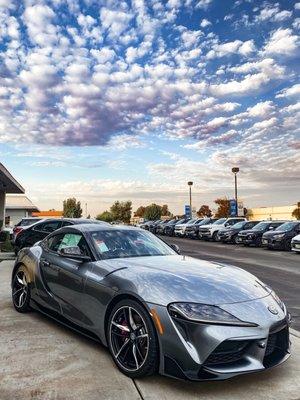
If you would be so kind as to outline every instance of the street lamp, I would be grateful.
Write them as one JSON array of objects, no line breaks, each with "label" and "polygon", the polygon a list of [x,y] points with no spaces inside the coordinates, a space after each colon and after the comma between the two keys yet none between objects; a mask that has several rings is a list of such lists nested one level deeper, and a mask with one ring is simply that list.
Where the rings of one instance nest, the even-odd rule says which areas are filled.
[{"label": "street lamp", "polygon": [[190,206],[190,214],[192,217],[192,195],[191,188],[193,184],[192,180],[191,182],[190,180],[188,183],[189,188],[189,192]]},{"label": "street lamp", "polygon": [[236,209],[236,213],[237,215],[238,206],[238,202],[237,185],[237,174],[239,171],[239,167],[233,167],[232,169],[232,173],[234,173],[235,189],[235,193]]}]

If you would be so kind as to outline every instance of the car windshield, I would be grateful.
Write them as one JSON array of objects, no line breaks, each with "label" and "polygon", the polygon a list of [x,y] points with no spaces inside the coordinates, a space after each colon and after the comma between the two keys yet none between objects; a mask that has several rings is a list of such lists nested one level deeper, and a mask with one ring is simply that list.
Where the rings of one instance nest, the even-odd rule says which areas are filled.
[{"label": "car windshield", "polygon": [[198,219],[192,219],[188,221],[187,224],[187,225],[191,225],[195,223],[197,220]]},{"label": "car windshield", "polygon": [[288,222],[284,223],[275,229],[277,231],[287,232],[292,230],[300,223],[298,222]]},{"label": "car windshield", "polygon": [[259,223],[251,229],[254,231],[262,231],[268,228],[268,227],[270,223],[268,222],[261,222]]},{"label": "car windshield", "polygon": [[211,220],[210,218],[206,218],[200,221],[199,222],[198,224],[199,226],[208,224],[212,221]]},{"label": "car windshield", "polygon": [[102,230],[91,232],[91,237],[99,256],[103,259],[125,258],[132,257],[157,256],[175,255],[177,253],[165,243],[153,235],[147,232],[136,230],[120,230],[115,229],[111,230]]},{"label": "car windshield", "polygon": [[223,224],[226,220],[226,218],[223,218],[219,219],[212,224],[214,225],[219,225]]},{"label": "car windshield", "polygon": [[241,222],[239,222],[235,224],[230,228],[234,229],[238,229],[242,228],[245,224],[245,222],[243,221]]}]

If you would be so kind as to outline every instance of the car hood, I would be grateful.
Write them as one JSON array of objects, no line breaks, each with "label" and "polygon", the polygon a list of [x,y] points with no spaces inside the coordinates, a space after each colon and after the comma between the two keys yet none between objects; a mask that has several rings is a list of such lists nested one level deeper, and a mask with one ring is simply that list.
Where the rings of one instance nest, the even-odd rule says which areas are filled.
[{"label": "car hood", "polygon": [[203,228],[208,229],[212,227],[212,224],[206,224],[208,225],[203,225],[199,226],[199,228]]},{"label": "car hood", "polygon": [[300,234],[298,235],[294,237],[293,237],[292,241],[300,241]]},{"label": "car hood", "polygon": [[184,256],[176,255],[160,256],[118,259],[104,261],[111,270],[115,269],[109,276],[111,285],[121,290],[134,292],[138,295],[145,301],[165,305],[177,301],[194,302],[208,304],[228,304],[248,301],[267,296],[270,292],[256,277],[245,271],[239,268],[224,264],[215,263]]},{"label": "car hood", "polygon": [[251,229],[247,229],[249,230],[241,230],[239,233],[239,235],[244,235],[252,233],[250,234],[256,234],[260,231],[254,231]]},{"label": "car hood", "polygon": [[263,237],[266,238],[270,238],[274,236],[274,235],[283,234],[281,233],[285,233],[287,232],[279,231],[268,231],[264,233],[263,232]]}]

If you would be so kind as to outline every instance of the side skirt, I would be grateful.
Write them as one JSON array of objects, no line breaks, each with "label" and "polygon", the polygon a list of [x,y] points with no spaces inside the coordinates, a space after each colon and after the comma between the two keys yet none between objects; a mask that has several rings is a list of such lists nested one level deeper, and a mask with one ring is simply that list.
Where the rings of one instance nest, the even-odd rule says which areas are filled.
[{"label": "side skirt", "polygon": [[36,310],[40,312],[46,316],[49,317],[57,322],[74,331],[82,335],[99,343],[103,344],[98,336],[92,332],[79,326],[68,320],[68,319],[56,312],[48,309],[42,306],[35,301],[36,300],[31,299],[30,304],[31,307]]}]

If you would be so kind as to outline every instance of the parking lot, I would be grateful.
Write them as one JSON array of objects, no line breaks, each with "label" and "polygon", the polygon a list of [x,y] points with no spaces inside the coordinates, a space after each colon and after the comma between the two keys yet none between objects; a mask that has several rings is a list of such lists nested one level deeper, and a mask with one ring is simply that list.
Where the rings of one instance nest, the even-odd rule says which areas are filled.
[{"label": "parking lot", "polygon": [[300,298],[299,294],[300,280],[300,254],[284,251],[272,251],[262,248],[257,248],[240,246],[180,238],[163,236],[162,239],[170,243],[177,244],[180,248],[182,253],[193,257],[200,258],[212,261],[229,263],[242,268],[255,275],[268,284],[274,289],[286,304],[293,318],[292,326],[300,332]]},{"label": "parking lot", "polygon": [[[299,379],[300,369],[300,337],[291,335],[293,354],[287,363],[267,372],[237,377],[229,381],[195,383],[178,381],[159,376],[155,376],[140,380],[132,380],[126,377],[115,368],[106,349],[99,344],[69,330],[38,313],[20,314],[13,309],[10,291],[10,277],[13,261],[0,262],[0,376],[0,400],[35,399],[39,400],[96,399],[183,399],[212,399],[216,400],[257,399],[299,399],[300,385]],[[221,245],[195,242],[182,239],[169,239],[179,243],[184,253],[190,253],[197,257],[212,258],[212,250],[208,250],[211,245],[216,249]],[[262,258],[257,268],[260,268],[271,277],[275,270],[280,271],[279,264],[274,267],[263,267],[268,260]],[[226,255],[221,256],[221,249],[216,257],[229,261]],[[289,263],[288,271],[293,269],[293,264]],[[290,277],[296,279],[296,273]],[[252,261],[247,258],[250,266]]]}]

